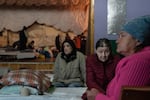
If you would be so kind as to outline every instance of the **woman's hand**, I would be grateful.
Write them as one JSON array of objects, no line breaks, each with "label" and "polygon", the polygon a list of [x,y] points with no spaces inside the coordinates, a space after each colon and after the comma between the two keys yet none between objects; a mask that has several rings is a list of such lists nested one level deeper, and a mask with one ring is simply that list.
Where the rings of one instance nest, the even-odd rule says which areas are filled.
[{"label": "woman's hand", "polygon": [[87,90],[86,94],[87,92],[87,99],[90,100],[95,100],[96,95],[100,92],[96,89],[94,88],[90,89],[92,90]]}]

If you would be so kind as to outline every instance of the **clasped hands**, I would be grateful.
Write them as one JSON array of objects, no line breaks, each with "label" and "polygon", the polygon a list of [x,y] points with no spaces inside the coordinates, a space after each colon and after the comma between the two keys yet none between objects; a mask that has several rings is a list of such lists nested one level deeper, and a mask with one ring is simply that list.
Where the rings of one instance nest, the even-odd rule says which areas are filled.
[{"label": "clasped hands", "polygon": [[87,100],[95,100],[96,95],[99,93],[100,93],[97,89],[93,88],[90,90],[88,90],[86,91],[87,95]]}]

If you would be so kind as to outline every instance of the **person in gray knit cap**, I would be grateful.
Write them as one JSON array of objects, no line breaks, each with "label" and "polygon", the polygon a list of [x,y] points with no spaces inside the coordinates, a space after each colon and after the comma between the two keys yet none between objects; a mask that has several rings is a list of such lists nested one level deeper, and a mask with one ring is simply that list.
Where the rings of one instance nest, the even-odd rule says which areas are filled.
[{"label": "person in gray knit cap", "polygon": [[[122,31],[119,33],[119,37],[116,42],[117,44],[117,52],[125,56],[124,58],[120,60],[120,61],[117,65],[116,69],[115,76],[109,84],[106,90],[106,94],[104,94],[100,91],[92,90],[94,91],[87,91],[87,94],[88,100],[120,100],[121,90],[123,86],[132,86],[137,87],[150,86],[150,15],[146,15],[148,16],[144,16],[136,18],[128,22],[122,27]],[[149,99],[145,97],[143,100],[149,100]]]}]

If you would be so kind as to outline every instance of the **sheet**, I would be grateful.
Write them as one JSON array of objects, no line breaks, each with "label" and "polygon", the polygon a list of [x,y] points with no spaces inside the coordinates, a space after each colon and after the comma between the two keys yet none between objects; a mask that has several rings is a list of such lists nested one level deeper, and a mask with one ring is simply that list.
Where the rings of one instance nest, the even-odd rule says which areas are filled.
[{"label": "sheet", "polygon": [[84,92],[85,92],[86,88],[86,87],[83,88],[79,87],[81,88],[75,87],[77,88],[56,88],[53,93],[46,93],[43,95],[33,95],[27,96],[13,95],[9,96],[11,95],[7,96],[9,95],[0,95],[0,100],[82,100],[81,97]]}]

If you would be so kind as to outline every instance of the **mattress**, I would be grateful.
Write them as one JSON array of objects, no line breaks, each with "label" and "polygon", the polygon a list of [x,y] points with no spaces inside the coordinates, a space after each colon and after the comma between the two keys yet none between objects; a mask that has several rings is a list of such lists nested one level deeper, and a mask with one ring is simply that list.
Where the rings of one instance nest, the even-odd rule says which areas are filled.
[{"label": "mattress", "polygon": [[33,52],[27,52],[13,51],[8,51],[6,52],[5,50],[4,52],[0,52],[0,56],[1,58],[10,59],[8,58],[13,59],[21,59],[34,58],[35,57],[35,53]]},{"label": "mattress", "polygon": [[52,93],[44,93],[44,95],[32,95],[28,96],[12,95],[0,95],[0,100],[82,100],[81,97],[84,92],[85,92],[86,88],[87,87],[77,87],[75,88],[56,88],[54,92]]}]

